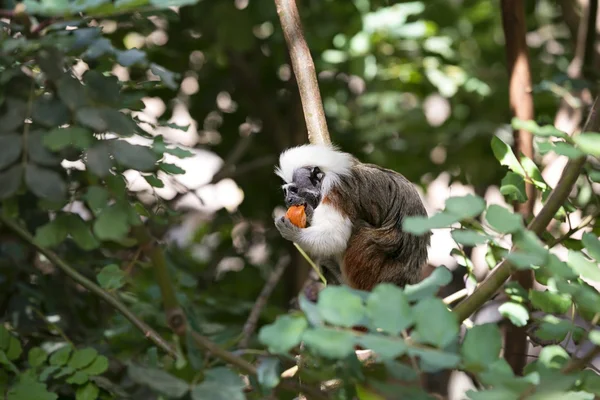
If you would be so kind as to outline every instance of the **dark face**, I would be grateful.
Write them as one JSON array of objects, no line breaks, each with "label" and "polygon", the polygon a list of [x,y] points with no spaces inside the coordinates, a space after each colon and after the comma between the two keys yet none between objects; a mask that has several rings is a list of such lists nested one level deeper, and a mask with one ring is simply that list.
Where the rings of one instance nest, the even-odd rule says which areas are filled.
[{"label": "dark face", "polygon": [[283,185],[286,205],[288,208],[292,205],[303,205],[312,207],[313,209],[317,207],[321,199],[321,184],[325,174],[317,167],[302,167],[294,171],[293,178],[293,182],[289,184]]}]

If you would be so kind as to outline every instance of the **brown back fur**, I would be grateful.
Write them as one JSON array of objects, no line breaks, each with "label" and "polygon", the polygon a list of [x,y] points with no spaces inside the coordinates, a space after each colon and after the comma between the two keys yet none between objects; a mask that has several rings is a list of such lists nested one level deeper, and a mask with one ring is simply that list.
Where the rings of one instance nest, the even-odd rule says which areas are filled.
[{"label": "brown back fur", "polygon": [[351,175],[340,177],[340,182],[328,193],[324,202],[330,203],[343,213],[347,214],[354,223],[353,229],[343,261],[342,274],[349,286],[362,290],[371,290],[377,283],[388,282],[402,286],[415,283],[420,280],[422,266],[427,262],[427,248],[430,242],[430,234],[416,236],[402,231],[402,221],[404,216],[427,216],[426,211],[417,192],[411,183],[399,173],[373,165],[357,163]]}]

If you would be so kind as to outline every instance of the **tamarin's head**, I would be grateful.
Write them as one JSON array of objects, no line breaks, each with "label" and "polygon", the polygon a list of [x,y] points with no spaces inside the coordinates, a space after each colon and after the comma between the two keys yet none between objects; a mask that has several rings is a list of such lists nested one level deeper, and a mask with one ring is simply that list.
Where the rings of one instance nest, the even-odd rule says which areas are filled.
[{"label": "tamarin's head", "polygon": [[351,168],[356,161],[352,155],[337,150],[334,146],[309,144],[288,149],[281,153],[278,166],[274,172],[286,182],[282,187],[284,191],[286,206],[302,204],[316,208],[322,198],[336,183],[340,177],[351,173]]}]

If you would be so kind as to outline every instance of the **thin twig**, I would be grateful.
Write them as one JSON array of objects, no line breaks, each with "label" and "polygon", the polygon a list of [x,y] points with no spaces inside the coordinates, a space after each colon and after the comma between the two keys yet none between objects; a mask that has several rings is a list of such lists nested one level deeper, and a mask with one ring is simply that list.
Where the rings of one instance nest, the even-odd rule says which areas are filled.
[{"label": "thin twig", "polygon": [[582,357],[571,360],[562,370],[563,373],[566,374],[573,372],[586,367],[596,356],[600,355],[600,346],[594,346],[591,350]]},{"label": "thin twig", "polygon": [[451,304],[456,301],[465,297],[468,295],[468,289],[464,288],[444,298],[443,301],[446,304]]},{"label": "thin twig", "polygon": [[22,239],[42,254],[51,262],[68,276],[88,290],[104,300],[119,312],[143,333],[149,339],[160,348],[173,357],[177,358],[177,352],[172,348],[170,344],[148,325],[131,312],[128,308],[117,299],[77,271],[55,253],[48,249],[42,247],[36,243],[32,235],[28,232],[15,221],[5,216],[0,214],[0,222]]},{"label": "thin twig", "polygon": [[309,142],[313,144],[330,144],[331,142],[320,94],[314,63],[304,36],[299,14],[295,0],[274,0],[286,42],[288,47],[293,69],[298,85],[308,133]]},{"label": "thin twig", "polygon": [[582,219],[578,225],[559,237],[552,240],[547,243],[548,247],[551,248],[561,243],[567,239],[580,230],[588,226],[597,216],[596,212],[595,214],[589,215]]},{"label": "thin twig", "polygon": [[243,328],[242,335],[239,345],[239,347],[243,348],[247,347],[250,338],[256,329],[257,323],[262,311],[264,308],[272,292],[277,285],[290,262],[292,258],[288,255],[285,255],[280,258],[265,284],[252,309]]},{"label": "thin twig", "polygon": [[[568,197],[573,185],[576,181],[586,160],[586,157],[581,157],[569,161],[563,171],[560,179],[557,185],[549,196],[543,208],[531,222],[528,227],[529,230],[540,236],[545,232],[546,228],[564,202]],[[508,261],[505,260],[501,262],[475,290],[472,294],[456,306],[453,311],[460,323],[467,318],[487,301],[504,283],[510,275],[512,267]],[[597,108],[598,104],[597,98],[592,105],[587,121],[583,129],[585,131],[597,131],[600,127],[600,119]]]},{"label": "thin twig", "polygon": [[314,262],[308,255],[297,243],[293,243],[293,244],[297,249],[300,253],[310,265],[317,274],[325,286],[327,285],[327,281],[317,265]]}]

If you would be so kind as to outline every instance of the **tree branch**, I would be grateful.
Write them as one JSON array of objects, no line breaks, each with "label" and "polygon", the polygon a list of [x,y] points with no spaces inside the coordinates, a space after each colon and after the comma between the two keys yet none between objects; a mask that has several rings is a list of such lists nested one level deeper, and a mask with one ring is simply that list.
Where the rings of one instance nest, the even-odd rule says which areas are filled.
[{"label": "tree branch", "polygon": [[77,271],[55,253],[38,245],[35,241],[33,236],[22,227],[15,221],[5,216],[0,214],[0,222],[22,239],[46,257],[51,262],[60,269],[68,276],[88,290],[107,302],[110,305],[118,311],[126,318],[157,346],[173,357],[177,358],[177,353],[165,339],[161,337],[158,333],[132,313],[129,309],[116,298]]},{"label": "tree branch", "polygon": [[[510,79],[509,88],[509,96],[510,108],[513,115],[522,120],[534,120],[534,108],[530,67],[526,39],[526,28],[525,11],[523,2],[518,0],[501,0],[503,30],[505,35],[507,64]],[[525,328],[509,324],[505,328],[505,348],[506,359],[515,374],[522,375],[523,369],[527,362],[527,333]],[[532,133],[524,129],[513,131],[514,142],[513,151],[517,157],[524,155],[533,160],[533,138]],[[523,203],[515,202],[514,207],[522,216],[525,222],[529,219],[533,213],[536,197],[535,186],[530,182],[525,182],[527,200]],[[525,290],[532,289],[534,280],[533,271],[529,270],[513,271],[511,279],[518,282]]]},{"label": "tree branch", "polygon": [[300,18],[295,0],[275,0],[277,11],[288,47],[293,69],[298,85],[308,133],[309,142],[315,144],[330,144],[331,142],[320,94],[314,63],[304,37]]},{"label": "tree branch", "polygon": [[571,360],[561,371],[564,375],[578,370],[586,367],[590,362],[594,360],[594,358],[600,354],[600,346],[595,346],[581,358],[576,358]]},{"label": "tree branch", "polygon": [[280,258],[265,284],[252,309],[243,328],[243,336],[238,345],[242,348],[246,348],[251,335],[256,329],[257,323],[261,313],[274,289],[281,278],[286,268],[291,261],[289,255],[285,255]]},{"label": "tree branch", "polygon": [[[570,160],[567,164],[556,187],[553,189],[544,206],[537,216],[529,224],[528,229],[540,236],[545,232],[546,228],[558,210],[567,198],[583,167],[586,157]],[[460,323],[467,318],[487,301],[504,283],[510,275],[511,271],[511,264],[505,260],[501,262],[475,290],[471,295],[456,306],[453,311]],[[598,114],[598,99],[596,99],[592,105],[587,121],[583,129],[585,131],[598,131],[600,128],[600,118]]]}]

